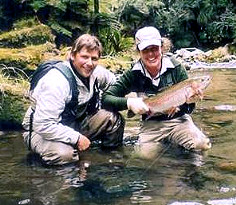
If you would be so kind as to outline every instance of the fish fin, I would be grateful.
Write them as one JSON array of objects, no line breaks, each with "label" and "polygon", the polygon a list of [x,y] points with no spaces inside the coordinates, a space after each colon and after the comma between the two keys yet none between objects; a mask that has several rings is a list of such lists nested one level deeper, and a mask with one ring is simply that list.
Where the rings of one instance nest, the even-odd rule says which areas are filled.
[{"label": "fish fin", "polygon": [[164,113],[155,113],[155,116],[154,113],[150,108],[149,111],[147,113],[147,118],[146,116],[145,121],[150,119],[151,117],[156,116],[163,114]]}]

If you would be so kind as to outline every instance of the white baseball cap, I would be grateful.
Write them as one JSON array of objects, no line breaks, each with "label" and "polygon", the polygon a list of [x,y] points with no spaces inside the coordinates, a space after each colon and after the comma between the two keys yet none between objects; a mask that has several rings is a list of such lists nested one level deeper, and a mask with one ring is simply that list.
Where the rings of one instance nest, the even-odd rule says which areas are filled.
[{"label": "white baseball cap", "polygon": [[147,26],[140,29],[136,32],[135,37],[136,46],[137,46],[139,50],[143,50],[147,47],[151,45],[161,46],[161,36],[159,32],[156,28],[151,26]]}]

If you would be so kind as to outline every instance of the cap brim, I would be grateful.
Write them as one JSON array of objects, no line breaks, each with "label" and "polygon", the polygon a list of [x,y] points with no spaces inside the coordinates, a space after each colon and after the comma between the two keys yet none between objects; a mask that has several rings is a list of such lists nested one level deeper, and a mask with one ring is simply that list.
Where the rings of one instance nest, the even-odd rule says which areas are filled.
[{"label": "cap brim", "polygon": [[142,41],[139,45],[138,43],[138,48],[139,50],[143,50],[147,47],[152,45],[161,46],[161,40],[158,40],[154,39],[152,40],[148,40],[144,41],[146,40]]}]

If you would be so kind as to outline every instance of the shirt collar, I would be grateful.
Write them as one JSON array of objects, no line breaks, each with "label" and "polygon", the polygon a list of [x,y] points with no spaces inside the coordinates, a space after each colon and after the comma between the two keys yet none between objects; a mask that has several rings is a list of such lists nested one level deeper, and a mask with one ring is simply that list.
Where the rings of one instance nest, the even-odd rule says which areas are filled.
[{"label": "shirt collar", "polygon": [[[157,75],[161,75],[166,72],[168,68],[174,68],[174,65],[169,58],[165,57],[163,57],[162,60],[162,64],[160,73]],[[141,61],[140,59],[137,63],[136,62],[132,70],[138,70],[142,72],[145,76],[151,78],[150,74],[149,73],[142,62]]]},{"label": "shirt collar", "polygon": [[135,64],[132,70],[138,70],[142,72],[143,74],[144,75],[152,80],[152,83],[157,86],[159,85],[160,77],[160,76],[166,72],[168,68],[173,68],[175,67],[169,58],[165,57],[163,57],[162,60],[162,64],[160,72],[159,72],[155,78],[152,78],[147,70],[141,60],[140,60],[136,63]]}]

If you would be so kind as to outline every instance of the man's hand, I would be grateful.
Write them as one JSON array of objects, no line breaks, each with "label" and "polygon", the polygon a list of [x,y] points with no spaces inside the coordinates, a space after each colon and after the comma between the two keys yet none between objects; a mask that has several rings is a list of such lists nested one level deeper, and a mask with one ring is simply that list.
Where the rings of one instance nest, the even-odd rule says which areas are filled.
[{"label": "man's hand", "polygon": [[191,92],[190,96],[187,96],[186,103],[188,104],[193,103],[199,100],[202,100],[203,98],[203,91],[198,87],[194,84],[192,84],[192,94]]},{"label": "man's hand", "polygon": [[89,139],[85,136],[81,134],[79,139],[77,143],[77,146],[79,151],[83,151],[87,149],[90,145],[91,143]]},{"label": "man's hand", "polygon": [[148,106],[144,103],[142,98],[128,98],[127,102],[127,106],[129,110],[131,110],[136,114],[141,114],[139,115],[147,113],[149,110]]},{"label": "man's hand", "polygon": [[176,113],[180,111],[180,108],[178,107],[172,107],[165,112],[168,116],[169,118],[174,116],[175,114]]}]

